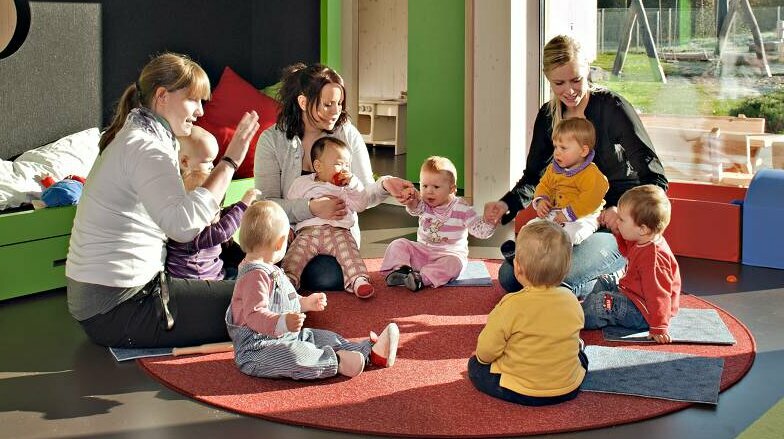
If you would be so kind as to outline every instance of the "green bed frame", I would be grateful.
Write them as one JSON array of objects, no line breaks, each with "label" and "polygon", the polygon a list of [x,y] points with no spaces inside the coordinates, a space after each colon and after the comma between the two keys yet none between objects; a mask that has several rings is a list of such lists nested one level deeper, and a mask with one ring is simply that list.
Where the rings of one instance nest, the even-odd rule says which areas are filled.
[{"label": "green bed frame", "polygon": [[[66,283],[65,274],[65,263],[73,220],[76,210],[75,205],[18,212],[0,215],[0,301],[64,287]],[[239,200],[247,189],[254,186],[254,178],[234,180],[228,189],[224,204],[231,204]]]}]

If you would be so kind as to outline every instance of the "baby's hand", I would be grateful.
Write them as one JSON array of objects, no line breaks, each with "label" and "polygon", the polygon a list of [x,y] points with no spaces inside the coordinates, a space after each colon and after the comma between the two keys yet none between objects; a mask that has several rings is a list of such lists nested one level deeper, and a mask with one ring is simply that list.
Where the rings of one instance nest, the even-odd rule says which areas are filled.
[{"label": "baby's hand", "polygon": [[249,206],[258,199],[262,196],[262,192],[255,188],[251,188],[246,191],[241,200],[244,203]]},{"label": "baby's hand", "polygon": [[668,344],[672,342],[670,335],[666,332],[663,334],[654,334],[649,337],[656,341],[656,342],[660,344]]},{"label": "baby's hand", "polygon": [[306,297],[301,300],[301,305],[303,310],[310,311],[322,311],[326,308],[327,304],[327,297],[325,293],[322,292],[318,293],[314,293]]},{"label": "baby's hand", "polygon": [[291,312],[286,314],[285,318],[288,331],[292,332],[296,332],[300,331],[303,325],[306,315],[302,313]]},{"label": "baby's hand", "polygon": [[551,202],[547,198],[541,198],[536,204],[536,208],[535,208],[538,218],[545,218],[550,212],[552,208]]},{"label": "baby's hand", "polygon": [[412,209],[416,207],[420,200],[420,194],[414,187],[404,189],[403,193],[404,199],[403,204]]}]

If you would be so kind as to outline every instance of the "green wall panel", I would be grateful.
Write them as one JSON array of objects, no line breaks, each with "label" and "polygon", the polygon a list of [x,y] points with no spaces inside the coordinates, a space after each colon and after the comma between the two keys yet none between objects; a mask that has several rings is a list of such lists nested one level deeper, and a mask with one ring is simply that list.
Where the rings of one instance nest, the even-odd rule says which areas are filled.
[{"label": "green wall panel", "polygon": [[408,98],[406,175],[409,180],[418,182],[421,163],[429,155],[439,155],[451,158],[458,171],[458,187],[463,188],[464,176],[464,90],[465,78],[464,70],[465,60],[465,0],[415,0],[408,3]]},{"label": "green wall panel", "polygon": [[321,26],[320,35],[321,39],[320,43],[321,53],[320,59],[322,64],[325,64],[340,73],[342,69],[341,28],[341,0],[321,0]]}]

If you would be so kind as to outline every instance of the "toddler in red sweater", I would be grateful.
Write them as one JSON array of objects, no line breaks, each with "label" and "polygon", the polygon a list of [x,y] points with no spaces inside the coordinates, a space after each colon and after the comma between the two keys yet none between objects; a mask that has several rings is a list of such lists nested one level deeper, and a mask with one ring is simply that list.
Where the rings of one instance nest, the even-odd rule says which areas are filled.
[{"label": "toddler in red sweater", "polygon": [[615,235],[620,251],[628,260],[625,273],[617,282],[612,276],[603,276],[582,303],[586,329],[594,329],[612,325],[649,331],[650,337],[659,343],[670,343],[671,339],[668,330],[669,320],[678,313],[681,282],[678,264],[663,235],[670,220],[670,202],[662,189],[653,185],[642,185],[629,190],[620,197],[618,205],[618,230]]}]

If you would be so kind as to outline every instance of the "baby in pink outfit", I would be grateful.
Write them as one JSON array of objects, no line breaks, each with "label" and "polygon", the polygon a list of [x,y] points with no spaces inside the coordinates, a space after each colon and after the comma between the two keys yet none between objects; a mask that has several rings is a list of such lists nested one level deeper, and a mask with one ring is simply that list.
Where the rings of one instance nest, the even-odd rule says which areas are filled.
[{"label": "baby in pink outfit", "polygon": [[420,193],[414,190],[406,205],[406,210],[410,215],[419,217],[419,226],[416,243],[404,238],[394,240],[386,249],[381,271],[391,271],[386,278],[386,284],[390,286],[405,285],[410,291],[417,291],[426,286],[438,287],[456,278],[468,263],[468,234],[483,239],[491,237],[495,231],[496,225],[486,221],[475,212],[473,208],[462,199],[456,196],[456,184],[457,172],[453,163],[448,158],[433,156],[425,160],[420,171]]},{"label": "baby in pink outfit", "polygon": [[368,202],[364,187],[357,177],[350,174],[351,156],[347,145],[339,139],[331,137],[323,137],[314,142],[310,152],[315,173],[295,178],[286,196],[289,199],[313,199],[326,196],[344,199],[348,213],[343,218],[330,220],[315,217],[299,222],[295,227],[295,238],[283,260],[282,267],[296,289],[300,287],[300,278],[307,263],[317,255],[322,254],[334,256],[342,268],[345,290],[363,299],[371,297],[374,293],[374,287],[370,284],[368,271],[359,251],[358,238],[352,235],[351,229],[358,219],[357,214],[367,208]]}]

